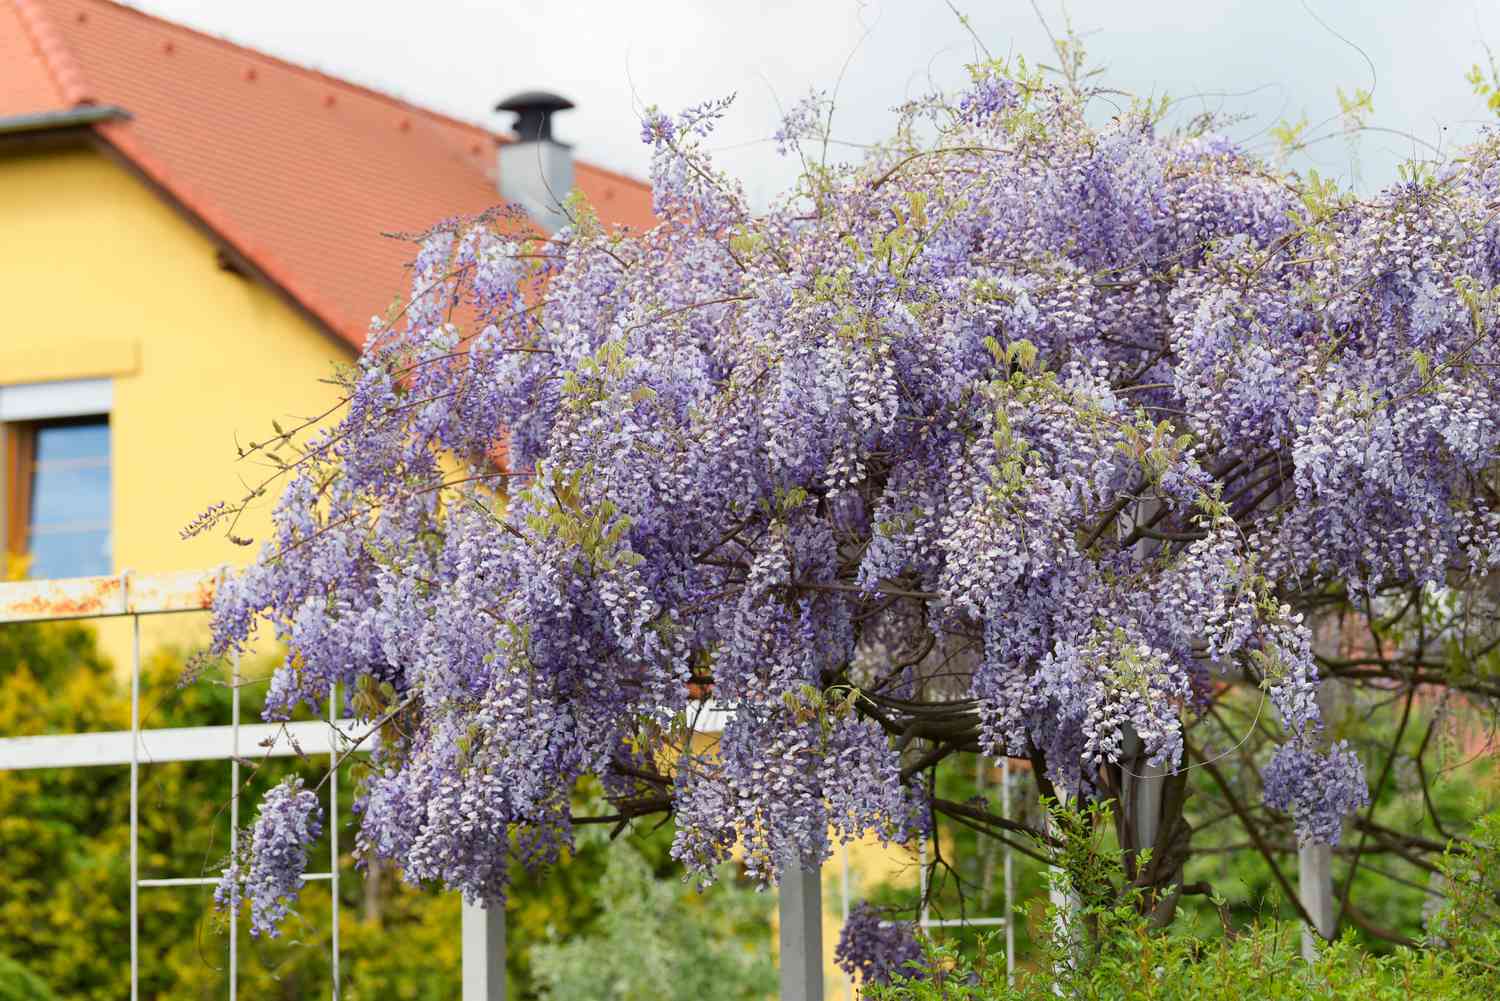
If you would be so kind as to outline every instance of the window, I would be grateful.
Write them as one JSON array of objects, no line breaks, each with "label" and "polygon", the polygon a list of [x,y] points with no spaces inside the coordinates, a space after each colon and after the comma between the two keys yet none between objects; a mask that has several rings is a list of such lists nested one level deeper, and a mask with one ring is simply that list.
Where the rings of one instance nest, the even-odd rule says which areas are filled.
[{"label": "window", "polygon": [[34,579],[103,575],[112,573],[110,433],[108,416],[110,388],[108,381],[92,380],[0,388],[0,427],[4,432],[4,550],[29,556],[28,576]]}]

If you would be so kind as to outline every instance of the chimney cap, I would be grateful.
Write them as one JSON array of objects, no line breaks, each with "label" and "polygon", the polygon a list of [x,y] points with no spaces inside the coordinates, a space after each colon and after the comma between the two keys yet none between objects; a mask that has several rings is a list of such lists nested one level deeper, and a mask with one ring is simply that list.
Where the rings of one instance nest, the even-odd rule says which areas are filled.
[{"label": "chimney cap", "polygon": [[573,109],[575,104],[563,96],[547,91],[535,90],[518,93],[498,103],[493,110],[514,112],[519,114],[529,111],[552,112]]},{"label": "chimney cap", "polygon": [[523,141],[552,140],[551,117],[555,112],[573,109],[575,104],[566,98],[551,92],[537,90],[518,93],[502,101],[495,106],[495,110],[513,112],[517,117],[513,127],[519,139]]}]

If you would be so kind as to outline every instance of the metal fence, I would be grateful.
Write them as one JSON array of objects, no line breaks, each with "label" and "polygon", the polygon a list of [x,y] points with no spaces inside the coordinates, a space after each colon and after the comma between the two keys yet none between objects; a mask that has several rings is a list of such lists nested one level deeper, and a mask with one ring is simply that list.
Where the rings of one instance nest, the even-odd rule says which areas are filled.
[{"label": "metal fence", "polygon": [[[139,852],[140,771],[143,764],[190,761],[228,760],[233,794],[228,807],[230,854],[238,848],[241,759],[309,754],[329,754],[328,815],[337,818],[339,788],[336,764],[355,721],[334,719],[336,698],[329,698],[329,721],[282,724],[241,724],[239,657],[231,658],[231,715],[227,726],[144,729],[141,725],[141,617],[208,611],[222,576],[222,570],[156,575],[124,573],[114,577],[0,583],[0,624],[78,619],[130,618],[132,630],[129,688],[130,730],[0,738],[0,771],[48,768],[130,765],[129,860],[130,998],[139,998],[140,940],[139,891],[214,885],[218,877],[194,875],[141,879]],[[337,823],[330,826],[330,855],[328,871],[307,873],[306,880],[329,883],[332,900],[331,988],[334,1001],[339,997],[339,844]],[[230,911],[228,942],[228,997],[235,1001],[238,991],[238,915]]]},{"label": "metal fence", "polygon": [[[143,764],[192,761],[228,761],[233,794],[228,808],[230,854],[238,848],[242,759],[328,754],[331,769],[327,784],[330,842],[328,870],[306,874],[306,880],[328,883],[332,900],[330,959],[332,999],[339,999],[340,962],[338,928],[339,908],[338,763],[355,745],[356,720],[336,718],[338,689],[330,690],[328,720],[277,724],[241,723],[241,669],[237,655],[230,663],[231,711],[226,725],[168,728],[141,727],[141,621],[143,617],[209,611],[225,571],[217,570],[148,575],[125,572],[118,576],[0,583],[0,627],[12,623],[86,619],[130,618],[132,633],[129,687],[131,728],[124,731],[0,737],[0,772],[13,770],[130,765],[129,842],[130,999],[139,999],[140,945],[139,891],[214,885],[218,877],[194,875],[141,879],[139,868],[140,771]],[[822,904],[821,871],[811,870],[785,876],[779,896],[783,1001],[819,1001],[823,996]],[[461,928],[463,1001],[503,1001],[505,993],[505,926],[503,912],[464,903]],[[1008,968],[1013,965],[1013,938],[1008,917],[981,917],[958,920],[935,920],[924,905],[917,922],[925,929],[961,924],[1006,926]],[[239,975],[238,914],[230,912],[227,949],[228,997],[236,1001]],[[699,729],[721,729],[725,712],[710,708],[699,720]],[[1012,909],[1011,854],[1004,850],[1006,916]],[[841,891],[842,912],[847,918],[850,891],[846,854]],[[1008,763],[1003,763],[1003,801],[1008,814],[1010,782]],[[926,897],[924,863],[921,889]]]}]

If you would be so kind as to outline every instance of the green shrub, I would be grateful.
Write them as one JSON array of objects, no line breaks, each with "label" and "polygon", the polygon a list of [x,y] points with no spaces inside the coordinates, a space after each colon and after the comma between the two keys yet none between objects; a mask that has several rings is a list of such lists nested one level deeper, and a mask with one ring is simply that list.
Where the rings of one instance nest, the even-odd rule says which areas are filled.
[{"label": "green shrub", "polygon": [[19,963],[0,954],[0,1001],[54,1001],[55,996],[43,981]]},{"label": "green shrub", "polygon": [[[1301,959],[1301,925],[1275,920],[1213,937],[1153,930],[1129,899],[1118,906],[1049,911],[1047,924],[1039,933],[1046,959],[1039,970],[1022,972],[1007,986],[1003,956],[987,937],[965,954],[950,946],[925,941],[923,974],[885,986],[869,985],[862,994],[869,1001],[1195,1001],[1406,1001],[1487,1001],[1500,996],[1500,812],[1485,817],[1465,845],[1449,850],[1441,866],[1449,894],[1447,904],[1433,921],[1434,940],[1425,948],[1399,948],[1387,955],[1375,955],[1359,944],[1352,933],[1322,948],[1314,963]],[[1101,855],[1099,876],[1108,877],[1118,858]]]},{"label": "green shrub", "polygon": [[683,879],[661,879],[634,845],[624,841],[611,847],[598,893],[605,905],[592,934],[574,934],[533,949],[532,969],[544,997],[552,1001],[630,1001],[643,997],[662,1001],[760,1001],[774,995],[778,976],[765,941],[774,899],[738,882],[732,865],[724,867],[716,884],[702,892]]}]

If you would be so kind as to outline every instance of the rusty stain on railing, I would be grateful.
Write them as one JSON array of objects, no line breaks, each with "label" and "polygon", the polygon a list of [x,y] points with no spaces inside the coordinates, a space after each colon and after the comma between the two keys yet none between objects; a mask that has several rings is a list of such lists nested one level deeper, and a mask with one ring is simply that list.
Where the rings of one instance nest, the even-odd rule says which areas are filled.
[{"label": "rusty stain on railing", "polygon": [[0,622],[14,622],[102,617],[207,610],[211,608],[218,585],[225,571],[216,569],[159,574],[140,574],[129,572],[115,576],[0,583]]}]

